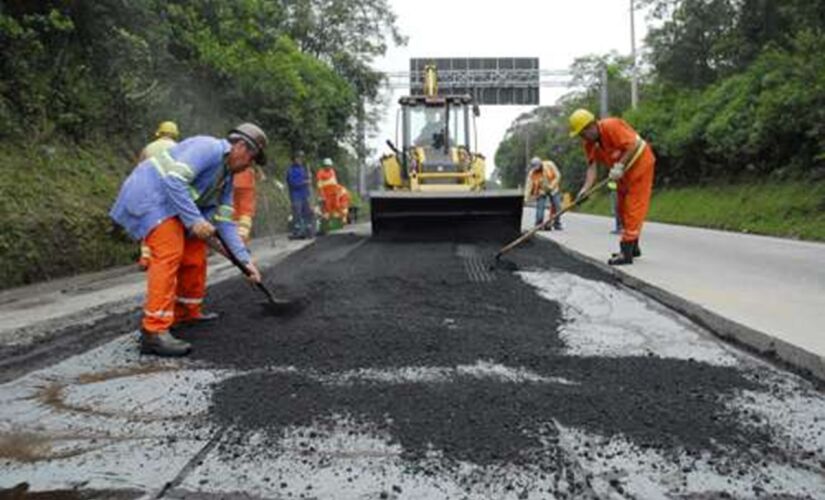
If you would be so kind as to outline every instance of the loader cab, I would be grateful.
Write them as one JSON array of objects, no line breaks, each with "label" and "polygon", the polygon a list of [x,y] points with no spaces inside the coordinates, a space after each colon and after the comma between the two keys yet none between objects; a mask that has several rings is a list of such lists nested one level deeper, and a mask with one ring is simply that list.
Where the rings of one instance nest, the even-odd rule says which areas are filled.
[{"label": "loader cab", "polygon": [[435,98],[413,97],[406,97],[401,99],[402,143],[405,149],[412,147],[424,147],[432,149],[446,149],[460,147],[471,150],[470,133],[470,114],[473,108],[469,97],[460,96],[444,98],[440,96]]},{"label": "loader cab", "polygon": [[415,167],[422,173],[431,172],[458,172],[467,168],[473,147],[471,143],[471,115],[475,117],[470,96],[410,96],[401,99],[401,128],[403,136],[401,142],[405,155],[417,159]]}]

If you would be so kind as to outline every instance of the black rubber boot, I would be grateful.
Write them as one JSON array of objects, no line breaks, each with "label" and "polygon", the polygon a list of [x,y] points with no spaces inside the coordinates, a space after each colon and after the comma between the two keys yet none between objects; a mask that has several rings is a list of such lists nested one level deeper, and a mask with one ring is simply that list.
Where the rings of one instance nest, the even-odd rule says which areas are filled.
[{"label": "black rubber boot", "polygon": [[608,265],[628,265],[633,263],[633,241],[621,241],[620,244],[621,253],[615,254],[608,260]]},{"label": "black rubber boot", "polygon": [[633,258],[636,258],[641,257],[641,253],[638,239],[633,241],[633,245],[632,254]]},{"label": "black rubber boot", "polygon": [[140,350],[141,354],[154,354],[163,357],[175,357],[187,355],[191,350],[191,345],[174,337],[167,331],[153,333],[141,332],[140,345]]}]

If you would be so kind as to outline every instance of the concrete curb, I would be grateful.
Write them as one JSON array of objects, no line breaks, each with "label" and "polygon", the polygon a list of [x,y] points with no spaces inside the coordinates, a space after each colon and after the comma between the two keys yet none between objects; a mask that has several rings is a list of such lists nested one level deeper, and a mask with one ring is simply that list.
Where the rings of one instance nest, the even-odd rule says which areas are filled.
[{"label": "concrete curb", "polygon": [[769,361],[788,369],[804,377],[821,383],[825,381],[825,358],[802,348],[762,332],[733,321],[658,286],[653,285],[594,258],[577,251],[549,238],[543,239],[556,246],[564,253],[578,260],[593,265],[626,286],[642,293],[693,321],[721,339],[745,348]]}]

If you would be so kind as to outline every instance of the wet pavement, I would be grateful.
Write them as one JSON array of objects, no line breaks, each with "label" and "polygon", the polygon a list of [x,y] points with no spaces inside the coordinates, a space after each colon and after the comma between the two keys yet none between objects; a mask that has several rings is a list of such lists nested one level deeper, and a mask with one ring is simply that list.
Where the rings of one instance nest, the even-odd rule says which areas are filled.
[{"label": "wet pavement", "polygon": [[210,307],[225,314],[215,328],[191,327],[176,333],[195,344],[191,358],[171,361],[137,355],[130,314],[109,323],[124,333],[95,348],[10,380],[0,387],[0,489],[28,482],[30,490],[117,494],[127,498],[653,498],[784,497],[825,498],[825,397],[809,382],[718,341],[712,334],[544,241],[531,242],[512,257],[513,273],[488,268],[496,244],[472,242],[381,243],[354,233],[323,238],[270,269],[276,289],[306,296],[311,305],[296,317],[264,316],[247,284],[233,279],[210,288]]}]

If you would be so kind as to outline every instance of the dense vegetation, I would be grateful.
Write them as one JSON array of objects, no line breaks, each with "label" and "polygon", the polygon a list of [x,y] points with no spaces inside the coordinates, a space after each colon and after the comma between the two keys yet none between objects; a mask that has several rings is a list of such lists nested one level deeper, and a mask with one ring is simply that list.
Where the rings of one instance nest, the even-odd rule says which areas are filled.
[{"label": "dense vegetation", "polygon": [[537,154],[557,159],[566,175],[568,190],[578,189],[583,173],[584,159],[579,143],[566,136],[566,118],[577,106],[598,110],[598,84],[595,67],[606,63],[609,74],[610,114],[628,119],[654,146],[658,158],[657,186],[665,187],[716,185],[721,183],[778,182],[821,182],[825,176],[825,60],[821,55],[825,49],[825,0],[646,0],[659,22],[647,35],[647,70],[640,89],[640,107],[630,111],[629,94],[630,61],[615,54],[582,58],[572,67],[583,90],[566,95],[555,107],[538,109],[516,121],[495,156],[502,182],[510,186],[523,182],[525,160],[524,137],[530,133],[530,155]]},{"label": "dense vegetation", "polygon": [[[356,163],[354,157],[355,119],[362,102],[368,114],[376,111],[380,78],[369,65],[391,43],[403,43],[387,0],[242,0],[230,2],[213,0],[100,0],[85,2],[66,0],[0,0],[0,146],[2,150],[0,192],[0,239],[0,286],[9,286],[129,261],[135,246],[113,236],[105,214],[120,183],[160,120],[176,120],[184,136],[203,134],[221,135],[240,121],[255,121],[267,131],[273,143],[268,155],[275,160],[265,168],[272,180],[281,178],[292,149],[304,149],[311,161],[330,155],[342,169],[338,178],[347,183]],[[266,185],[274,197],[278,190],[272,181]],[[269,206],[281,207],[278,197]]]}]

